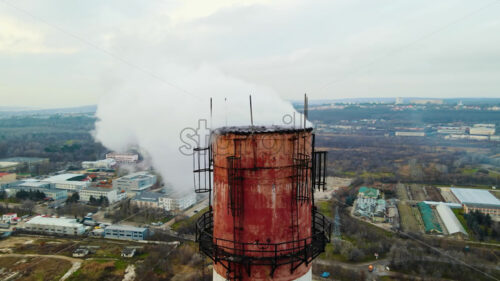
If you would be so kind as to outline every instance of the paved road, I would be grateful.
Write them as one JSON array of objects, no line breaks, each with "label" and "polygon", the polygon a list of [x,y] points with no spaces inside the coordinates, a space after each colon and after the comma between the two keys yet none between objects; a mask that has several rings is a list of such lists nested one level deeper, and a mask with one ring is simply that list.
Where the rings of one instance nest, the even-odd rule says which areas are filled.
[{"label": "paved road", "polygon": [[188,209],[183,212],[186,216],[190,217],[194,215],[198,212],[207,207],[208,205],[208,198],[205,199],[197,203],[192,207]]},{"label": "paved road", "polygon": [[[184,211],[183,210],[183,215],[190,217],[194,215],[200,211],[208,206],[208,198],[205,199],[197,203],[192,207]],[[160,228],[165,229],[170,229],[171,226],[174,222],[175,224],[175,218],[173,218],[160,226]]]},{"label": "paved road", "polygon": [[75,262],[71,265],[73,266],[60,278],[60,281],[63,281],[67,279],[68,278],[81,267],[81,262]]},{"label": "paved road", "polygon": [[[327,260],[319,259],[315,260],[314,263],[329,266],[329,265],[340,266],[352,270],[360,271],[364,271],[368,274],[373,274],[379,276],[384,276],[391,275],[391,271],[386,271],[385,268],[389,263],[388,259],[387,258],[381,259],[373,261],[360,263],[348,263],[336,261]],[[368,270],[368,267],[370,264],[374,266],[374,270],[370,273]]]}]

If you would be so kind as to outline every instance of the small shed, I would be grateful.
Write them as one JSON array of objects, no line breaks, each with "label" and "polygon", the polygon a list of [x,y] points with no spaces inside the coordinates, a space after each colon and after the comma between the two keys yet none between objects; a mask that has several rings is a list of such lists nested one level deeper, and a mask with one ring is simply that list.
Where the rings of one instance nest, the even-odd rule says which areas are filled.
[{"label": "small shed", "polygon": [[128,258],[133,258],[136,253],[136,248],[130,247],[124,247],[121,253],[121,257]]},{"label": "small shed", "polygon": [[72,254],[73,257],[77,257],[79,258],[87,256],[89,253],[89,249],[85,248],[79,248],[75,250]]}]

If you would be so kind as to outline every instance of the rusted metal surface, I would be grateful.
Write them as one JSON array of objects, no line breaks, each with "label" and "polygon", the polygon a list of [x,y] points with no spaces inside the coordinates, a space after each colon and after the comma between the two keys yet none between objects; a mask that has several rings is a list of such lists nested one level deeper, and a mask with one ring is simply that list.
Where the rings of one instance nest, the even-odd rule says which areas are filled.
[{"label": "rusted metal surface", "polygon": [[[293,251],[301,247],[300,243],[311,243],[312,227],[312,199],[298,201],[294,190],[297,178],[296,166],[297,162],[294,158],[298,150],[310,156],[312,155],[311,130],[277,130],[259,129],[260,133],[253,133],[248,129],[235,130],[226,129],[216,132],[213,137],[213,168],[214,188],[213,211],[213,242],[231,251],[250,257],[272,255],[271,243],[281,251]],[[311,266],[307,263],[296,263],[297,269],[292,263],[277,267],[252,265],[249,277],[248,270],[237,264],[233,264],[234,278],[240,280],[294,280],[308,272]],[[232,157],[238,160],[238,175],[241,175],[241,182],[236,184],[230,178],[232,166],[234,170],[234,162],[228,161]],[[227,276],[229,264],[222,262],[215,263],[215,270],[222,276]],[[235,201],[231,199],[237,189],[241,198],[236,207],[242,209],[238,212],[234,213]],[[307,174],[305,186],[311,186],[311,176]],[[297,138],[302,139],[305,143],[296,142]],[[258,248],[262,251],[252,251]]]}]

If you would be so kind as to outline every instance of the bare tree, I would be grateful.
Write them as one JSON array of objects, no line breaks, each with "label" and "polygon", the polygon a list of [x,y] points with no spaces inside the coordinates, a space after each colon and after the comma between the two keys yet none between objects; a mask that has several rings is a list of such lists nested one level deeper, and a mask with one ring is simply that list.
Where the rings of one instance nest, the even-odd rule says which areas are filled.
[{"label": "bare tree", "polygon": [[31,200],[27,199],[29,200],[24,200],[22,203],[21,208],[27,212],[31,215],[33,214],[33,211],[35,207],[35,202]]}]

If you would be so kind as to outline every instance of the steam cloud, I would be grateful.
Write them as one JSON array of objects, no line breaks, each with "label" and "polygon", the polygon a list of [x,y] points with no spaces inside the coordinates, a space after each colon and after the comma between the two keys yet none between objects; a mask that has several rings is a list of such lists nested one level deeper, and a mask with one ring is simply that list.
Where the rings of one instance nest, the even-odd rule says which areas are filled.
[{"label": "steam cloud", "polygon": [[[208,66],[203,66],[197,69],[191,69],[170,65],[161,71],[161,77],[168,77],[168,81],[175,81],[176,85],[181,85],[185,92],[149,78],[145,80],[136,77],[123,81],[113,81],[114,87],[98,103],[95,139],[111,150],[122,152],[132,147],[139,147],[154,167],[162,176],[165,182],[169,183],[178,191],[192,191],[192,156],[182,154],[179,149],[184,143],[181,139],[181,131],[193,131],[185,128],[197,129],[199,119],[209,120],[209,98],[213,97],[213,127],[250,125],[249,102],[248,95],[252,93],[252,99],[255,125],[283,125],[283,116],[287,114],[292,115],[295,111],[291,104],[282,100],[275,92],[268,88],[248,83],[225,75],[216,69]],[[202,129],[199,134],[207,134]]]}]

